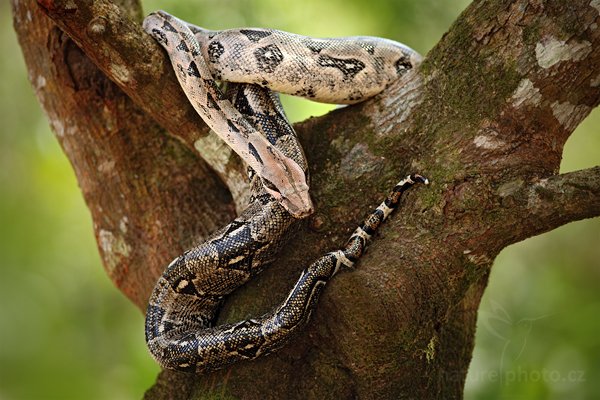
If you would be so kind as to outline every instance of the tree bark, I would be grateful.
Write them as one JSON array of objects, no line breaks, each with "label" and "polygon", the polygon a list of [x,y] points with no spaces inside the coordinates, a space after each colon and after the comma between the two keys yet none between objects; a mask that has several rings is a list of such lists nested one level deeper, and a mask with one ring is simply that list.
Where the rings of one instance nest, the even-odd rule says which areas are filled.
[{"label": "tree bark", "polygon": [[[238,398],[460,398],[472,352],[477,310],[494,258],[505,246],[572,221],[600,215],[600,167],[557,176],[563,145],[573,130],[600,101],[600,3],[596,0],[474,0],[420,66],[374,99],[296,125],[309,159],[312,176],[312,194],[317,210],[302,232],[265,273],[229,298],[219,323],[263,313],[284,297],[303,266],[326,251],[340,246],[368,208],[376,205],[390,186],[409,171],[428,175],[433,185],[410,192],[399,212],[388,222],[354,272],[338,275],[328,289],[308,329],[293,344],[273,355],[201,377],[164,370],[146,398]],[[32,83],[60,143],[72,163],[93,219],[97,241],[108,274],[118,287],[142,310],[158,275],[171,258],[232,218],[247,193],[239,164],[212,139],[179,90],[164,53],[140,28],[140,4],[125,1],[119,7],[107,0],[38,0],[12,0],[15,24]]]}]

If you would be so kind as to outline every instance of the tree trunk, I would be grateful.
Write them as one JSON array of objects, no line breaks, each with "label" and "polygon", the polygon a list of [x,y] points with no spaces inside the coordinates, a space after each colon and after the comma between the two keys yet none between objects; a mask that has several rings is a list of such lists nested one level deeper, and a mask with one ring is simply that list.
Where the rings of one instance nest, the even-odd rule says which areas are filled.
[{"label": "tree trunk", "polygon": [[[294,343],[276,354],[201,377],[165,370],[147,394],[147,399],[180,398],[380,398],[460,398],[472,352],[477,310],[494,257],[506,246],[571,221],[600,215],[600,167],[557,176],[563,145],[573,130],[600,100],[600,3],[596,0],[478,0],[469,6],[419,67],[376,98],[296,125],[311,165],[312,194],[317,210],[300,234],[269,270],[229,298],[219,323],[263,313],[283,298],[302,268],[328,250],[339,247],[366,211],[377,204],[389,187],[408,172],[417,171],[428,176],[433,185],[410,192],[396,215],[388,222],[354,272],[339,275],[328,288],[309,327]],[[240,163],[212,137],[180,91],[165,55],[140,27],[140,4],[125,0],[119,5],[103,0],[12,0],[15,24],[32,83],[58,139],[70,159],[94,221],[95,234],[106,271],[117,286],[143,311],[154,283],[166,264],[185,248],[203,240],[213,230],[229,221],[244,203],[247,192]]]}]

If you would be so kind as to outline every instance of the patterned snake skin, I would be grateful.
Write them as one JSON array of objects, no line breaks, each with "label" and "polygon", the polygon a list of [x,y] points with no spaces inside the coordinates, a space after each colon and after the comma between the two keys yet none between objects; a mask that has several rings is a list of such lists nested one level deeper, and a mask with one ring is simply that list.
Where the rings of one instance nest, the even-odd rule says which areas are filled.
[{"label": "patterned snake skin", "polygon": [[[369,238],[397,205],[402,193],[416,183],[428,183],[426,178],[415,174],[399,182],[388,197],[355,231],[343,249],[328,253],[306,268],[283,303],[262,317],[214,327],[218,310],[225,297],[260,272],[274,257],[294,229],[296,220],[312,213],[312,203],[308,194],[308,166],[293,129],[287,120],[275,90],[329,102],[353,103],[377,94],[420,60],[414,51],[394,42],[376,38],[314,39],[266,29],[244,29],[213,32],[190,25],[164,12],[150,14],[144,21],[144,28],[167,50],[181,85],[194,107],[212,129],[236,151],[249,166],[252,191],[251,203],[238,218],[211,236],[206,242],[176,258],[167,268],[152,293],[146,316],[146,339],[151,354],[165,368],[200,373],[221,368],[240,360],[253,359],[282,347],[306,324],[326,284],[342,267],[351,268],[363,252]],[[214,79],[237,83],[228,83],[226,93],[222,93]]]}]

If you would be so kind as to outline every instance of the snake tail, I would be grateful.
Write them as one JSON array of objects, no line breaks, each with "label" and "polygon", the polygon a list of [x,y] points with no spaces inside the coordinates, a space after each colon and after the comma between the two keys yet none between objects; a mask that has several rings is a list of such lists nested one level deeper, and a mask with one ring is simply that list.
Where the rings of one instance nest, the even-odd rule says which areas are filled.
[{"label": "snake tail", "polygon": [[326,285],[342,267],[352,268],[363,253],[369,239],[398,205],[402,194],[417,183],[428,184],[428,180],[421,175],[413,174],[400,181],[388,196],[364,221],[354,232],[343,249],[327,253],[305,269],[284,301],[272,311],[258,318],[248,319],[232,324],[226,324],[180,335],[178,339],[163,343],[162,354],[157,359],[164,367],[188,372],[203,373],[223,368],[238,361],[254,359],[272,352],[284,346],[307,324]]}]

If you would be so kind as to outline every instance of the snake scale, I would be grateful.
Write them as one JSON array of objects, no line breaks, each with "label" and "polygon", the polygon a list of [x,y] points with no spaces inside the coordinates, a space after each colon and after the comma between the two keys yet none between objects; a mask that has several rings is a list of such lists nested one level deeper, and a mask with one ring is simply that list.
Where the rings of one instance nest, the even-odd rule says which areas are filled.
[{"label": "snake scale", "polygon": [[[403,192],[416,183],[427,183],[427,179],[415,173],[400,181],[381,205],[375,209],[355,231],[342,249],[327,253],[305,269],[284,301],[265,315],[235,323],[215,326],[218,311],[226,296],[255,276],[269,264],[294,230],[298,220],[312,213],[313,207],[308,191],[308,166],[302,149],[281,105],[277,92],[283,92],[325,102],[352,104],[374,96],[419,62],[420,56],[406,46],[384,39],[368,37],[333,39],[316,39],[273,30],[256,28],[209,31],[187,23],[159,10],[144,19],[144,27],[167,51],[181,86],[196,110],[209,126],[248,164],[252,194],[249,205],[235,220],[215,233],[205,242],[185,252],[170,263],[151,294],[146,316],[146,340],[152,356],[165,368],[201,373],[221,368],[241,360],[253,359],[282,347],[307,323],[326,284],[342,267],[351,268],[363,252],[368,240],[397,205]],[[217,85],[217,80],[227,83],[225,92]]]}]

